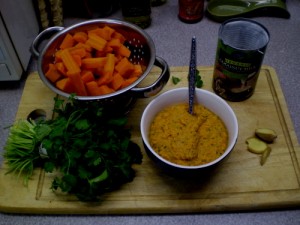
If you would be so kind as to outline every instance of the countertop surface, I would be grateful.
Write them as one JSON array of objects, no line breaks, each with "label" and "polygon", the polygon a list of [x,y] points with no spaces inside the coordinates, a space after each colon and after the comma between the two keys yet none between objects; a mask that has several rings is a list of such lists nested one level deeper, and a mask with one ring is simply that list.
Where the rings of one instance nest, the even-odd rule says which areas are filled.
[{"label": "countertop surface", "polygon": [[[243,212],[199,214],[161,215],[107,215],[93,216],[55,215],[36,215],[6,214],[0,213],[0,224],[20,224],[24,225],[29,224],[104,224],[137,224],[141,225],[162,224],[243,224],[268,224],[272,225],[293,224],[300,224],[300,205],[297,209],[289,209],[273,211]],[[156,47],[156,55],[165,59],[170,66],[183,66],[188,65],[190,54],[190,43],[192,36],[196,36],[197,40],[198,60],[198,66],[210,66],[214,65],[217,40],[220,23],[215,22],[205,17],[199,22],[195,24],[186,24],[177,19],[178,9],[177,1],[173,1],[169,0],[166,4],[158,7],[152,8],[152,25],[145,30],[152,38]],[[299,105],[300,94],[299,90],[300,64],[299,58],[300,52],[300,18],[299,14],[300,10],[300,4],[299,0],[288,0],[287,7],[291,15],[290,19],[277,18],[273,17],[256,17],[252,19],[261,23],[268,29],[271,37],[264,59],[263,64],[273,67],[276,71],[283,91],[294,126],[299,141],[300,139],[300,103]],[[14,83],[0,83],[0,152],[2,153],[8,134],[8,129],[3,129],[11,124],[14,120],[26,78],[25,76],[20,82]],[[81,21],[83,19],[69,19],[65,21],[65,26]],[[118,11],[109,17],[121,19],[121,13]],[[35,70],[36,63],[34,59],[29,67],[29,71]],[[2,164],[2,157],[0,161]]]}]

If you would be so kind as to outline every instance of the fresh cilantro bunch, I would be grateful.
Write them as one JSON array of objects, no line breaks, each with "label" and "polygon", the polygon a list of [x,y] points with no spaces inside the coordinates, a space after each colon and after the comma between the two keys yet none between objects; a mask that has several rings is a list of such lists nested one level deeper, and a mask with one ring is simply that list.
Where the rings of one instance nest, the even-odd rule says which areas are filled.
[{"label": "fresh cilantro bunch", "polygon": [[122,184],[132,181],[135,175],[132,164],[140,164],[142,161],[142,155],[139,146],[130,140],[131,135],[130,130],[126,128],[127,118],[126,116],[115,115],[101,107],[98,102],[91,102],[85,103],[77,101],[71,101],[66,104],[57,98],[54,110],[57,115],[55,119],[50,121],[48,125],[52,128],[52,132],[41,142],[42,146],[47,152],[47,158],[44,166],[45,172],[53,172],[56,168],[60,174],[52,181],[52,190],[60,189],[61,191],[76,195],[80,200],[87,201],[93,201],[98,200],[103,193],[119,188]]},{"label": "fresh cilantro bunch", "polygon": [[55,190],[59,189],[63,192],[76,195],[81,201],[95,201],[99,200],[102,194],[119,188],[122,184],[132,181],[135,175],[135,171],[132,167],[133,164],[140,164],[142,161],[142,154],[138,145],[134,143],[130,140],[131,136],[130,130],[126,127],[127,121],[127,117],[123,115],[117,115],[100,106],[97,101],[87,103],[75,100],[73,95],[67,102],[55,97],[55,104],[54,108],[55,118],[50,120],[34,122],[25,120],[20,121],[11,128],[11,132],[5,149],[6,151],[4,155],[9,167],[8,173],[13,172],[19,176],[24,175],[24,183],[27,183],[35,167],[40,166],[44,167],[45,171],[50,173],[54,172],[57,174],[52,183],[51,189]]}]

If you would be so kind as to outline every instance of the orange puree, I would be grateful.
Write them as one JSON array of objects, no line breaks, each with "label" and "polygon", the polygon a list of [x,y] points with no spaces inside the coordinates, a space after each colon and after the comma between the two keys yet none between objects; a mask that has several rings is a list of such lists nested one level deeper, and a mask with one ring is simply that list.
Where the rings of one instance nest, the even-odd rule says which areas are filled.
[{"label": "orange puree", "polygon": [[157,114],[150,127],[150,132],[149,137],[152,148],[161,156],[171,162],[182,165],[187,165],[192,166],[204,164],[214,160],[223,154],[228,144],[228,132],[222,120],[215,114],[203,106],[195,103],[194,110],[194,114],[192,115],[188,113],[188,105],[184,103],[172,105],[167,107]]}]

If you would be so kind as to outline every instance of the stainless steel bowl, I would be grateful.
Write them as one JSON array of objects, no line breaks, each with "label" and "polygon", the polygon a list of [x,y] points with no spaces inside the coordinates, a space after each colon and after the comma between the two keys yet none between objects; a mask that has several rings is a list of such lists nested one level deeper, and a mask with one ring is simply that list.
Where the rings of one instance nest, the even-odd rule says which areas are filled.
[{"label": "stainless steel bowl", "polygon": [[[103,27],[107,25],[124,35],[127,40],[125,45],[132,51],[130,59],[133,63],[142,64],[146,68],[140,78],[132,84],[122,89],[110,94],[95,96],[75,96],[79,100],[98,100],[98,101],[114,103],[125,102],[124,100],[131,102],[137,98],[144,98],[156,95],[166,84],[169,78],[170,74],[168,65],[165,60],[157,56],[154,43],[150,36],[145,31],[133,24],[119,20],[109,19],[97,19],[93,20],[88,20],[71,26],[66,28],[62,27],[51,27],[41,32],[34,40],[31,47],[31,51],[38,60],[38,73],[42,81],[53,91],[59,95],[66,97],[70,97],[70,94],[57,89],[45,76],[48,64],[53,61],[53,54],[57,51],[58,47],[67,33],[73,33],[79,31],[92,29],[96,26]],[[136,87],[149,73],[154,65],[160,67],[162,71],[155,82],[145,87]],[[44,48],[40,52],[39,49],[45,40],[48,41]]]}]

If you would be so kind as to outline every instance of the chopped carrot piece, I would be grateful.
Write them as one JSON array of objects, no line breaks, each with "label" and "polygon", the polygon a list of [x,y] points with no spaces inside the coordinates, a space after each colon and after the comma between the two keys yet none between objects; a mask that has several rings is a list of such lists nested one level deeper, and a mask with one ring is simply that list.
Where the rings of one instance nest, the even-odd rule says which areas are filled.
[{"label": "chopped carrot piece", "polygon": [[107,58],[106,62],[104,66],[103,73],[105,73],[106,74],[107,72],[107,76],[112,76],[114,71],[115,63],[115,59],[114,54],[109,53],[108,55],[107,53]]},{"label": "chopped carrot piece", "polygon": [[100,30],[103,28],[97,27],[94,28],[89,30],[87,33],[89,35],[92,33],[98,35],[99,37],[102,31]]},{"label": "chopped carrot piece", "polygon": [[84,47],[74,47],[69,50],[70,52],[70,54],[74,55],[78,55],[82,58],[84,58],[86,55],[86,51]]},{"label": "chopped carrot piece", "polygon": [[91,52],[86,52],[86,56],[83,58],[93,58],[93,54],[92,56]]},{"label": "chopped carrot piece", "polygon": [[94,75],[92,71],[90,70],[83,70],[81,73],[81,78],[85,84],[86,83],[87,83],[91,81],[95,81]]},{"label": "chopped carrot piece", "polygon": [[87,43],[79,43],[74,46],[79,48],[80,47],[81,47],[85,49],[86,51],[86,55],[87,53],[92,51],[92,47],[91,46],[86,44]]},{"label": "chopped carrot piece", "polygon": [[61,78],[62,75],[60,74],[58,70],[57,70],[55,65],[51,63],[50,65],[49,63],[49,67],[46,73],[45,74],[46,77],[53,83],[54,83]]},{"label": "chopped carrot piece", "polygon": [[99,88],[101,95],[109,94],[114,92],[115,91],[106,85],[102,85],[100,86],[99,87]]},{"label": "chopped carrot piece", "polygon": [[95,32],[95,30],[99,29],[99,26],[97,25],[92,25],[89,27],[89,31],[88,29],[87,33],[94,32]]},{"label": "chopped carrot piece", "polygon": [[114,32],[112,35],[112,38],[116,38],[119,39],[122,44],[126,41],[126,39],[122,34],[118,32]]},{"label": "chopped carrot piece", "polygon": [[137,77],[141,76],[143,72],[142,67],[140,64],[134,64],[134,70],[130,76],[131,77],[137,76]]},{"label": "chopped carrot piece", "polygon": [[94,54],[94,57],[106,57],[106,51],[105,53],[104,49],[100,51],[96,51]]},{"label": "chopped carrot piece", "polygon": [[68,49],[66,49],[62,51],[60,55],[62,60],[64,64],[67,69],[67,74],[70,73],[80,73],[81,70],[79,66],[70,53]]},{"label": "chopped carrot piece", "polygon": [[105,57],[98,57],[96,58],[86,58],[82,59],[82,65],[84,68],[91,69],[95,68],[102,67],[105,65],[107,58]]},{"label": "chopped carrot piece", "polygon": [[58,80],[56,83],[56,87],[61,90],[67,93],[73,93],[75,90],[70,79],[71,78],[65,78]]},{"label": "chopped carrot piece", "polygon": [[89,33],[94,33],[98,35],[100,37],[106,40],[110,40],[112,35],[115,31],[114,29],[108,26],[104,26],[103,28],[97,28],[89,31]]},{"label": "chopped carrot piece", "polygon": [[72,56],[74,60],[77,64],[80,68],[82,63],[81,56],[76,54],[72,54]]},{"label": "chopped carrot piece", "polygon": [[118,71],[119,72],[121,76],[126,77],[128,77],[134,70],[134,65],[125,57],[121,59],[119,63],[115,66],[116,71]]},{"label": "chopped carrot piece", "polygon": [[98,85],[97,82],[93,81],[89,81],[91,82],[86,83],[86,87],[89,95],[94,96],[100,95],[102,94],[101,90]]},{"label": "chopped carrot piece", "polygon": [[69,74],[69,76],[70,80],[74,87],[76,94],[80,96],[87,96],[87,92],[83,81],[81,78],[80,73],[73,73]]},{"label": "chopped carrot piece", "polygon": [[107,44],[107,46],[112,47],[110,48],[116,49],[121,48],[119,47],[123,44],[119,41],[121,40],[117,38],[114,38],[110,40]]},{"label": "chopped carrot piece", "polygon": [[106,40],[109,40],[110,38],[109,34],[107,33],[106,32],[103,28],[99,28],[98,30],[97,28],[95,33],[100,37]]},{"label": "chopped carrot piece", "polygon": [[116,56],[115,54],[116,64],[118,64],[124,57],[118,54]]},{"label": "chopped carrot piece", "polygon": [[114,49],[113,51],[113,48],[106,45],[103,50],[97,51],[96,50],[95,57],[104,57],[109,53],[113,53]]},{"label": "chopped carrot piece", "polygon": [[62,62],[61,55],[61,54],[63,50],[60,50],[56,51],[54,55],[54,59],[55,63],[60,62]]},{"label": "chopped carrot piece", "polygon": [[89,33],[88,37],[88,41],[87,39],[86,44],[90,45],[93,48],[97,50],[101,50],[100,51],[104,49],[106,45],[107,41],[96,34],[94,33]]},{"label": "chopped carrot piece", "polygon": [[124,88],[130,85],[135,82],[138,78],[139,77],[133,77],[129,78],[123,81],[125,82],[122,83],[122,87],[120,88]]},{"label": "chopped carrot piece", "polygon": [[131,54],[131,52],[126,46],[122,45],[117,49],[117,53],[121,55],[122,56],[129,58]]},{"label": "chopped carrot piece", "polygon": [[73,39],[78,42],[81,43],[85,43],[87,41],[88,37],[88,36],[85,32],[81,31],[76,32],[73,36]]},{"label": "chopped carrot piece", "polygon": [[116,30],[106,25],[103,27],[103,29],[105,32],[108,39],[106,40],[110,40],[112,36],[115,31]]},{"label": "chopped carrot piece", "polygon": [[113,77],[114,76],[112,76],[108,73],[102,73],[98,79],[97,80],[98,85],[100,86],[106,84],[108,84],[112,81]]},{"label": "chopped carrot piece", "polygon": [[115,73],[113,77],[113,79],[110,83],[110,85],[115,91],[121,88],[124,81],[124,79],[119,73]]},{"label": "chopped carrot piece", "polygon": [[63,63],[64,62],[56,62],[55,65],[56,68],[62,75],[67,76],[67,70]]},{"label": "chopped carrot piece", "polygon": [[104,71],[103,73],[104,69],[104,64],[103,66],[95,68],[94,70],[95,78],[96,76],[98,80],[102,75],[103,77]]},{"label": "chopped carrot piece", "polygon": [[105,54],[109,53],[113,53],[114,49],[111,47],[106,45],[104,49],[104,51],[107,53]]},{"label": "chopped carrot piece", "polygon": [[60,45],[60,49],[65,49],[70,47],[74,47],[73,46],[75,42],[75,40],[74,40],[72,35],[68,33],[67,34],[64,38],[61,44]]}]

